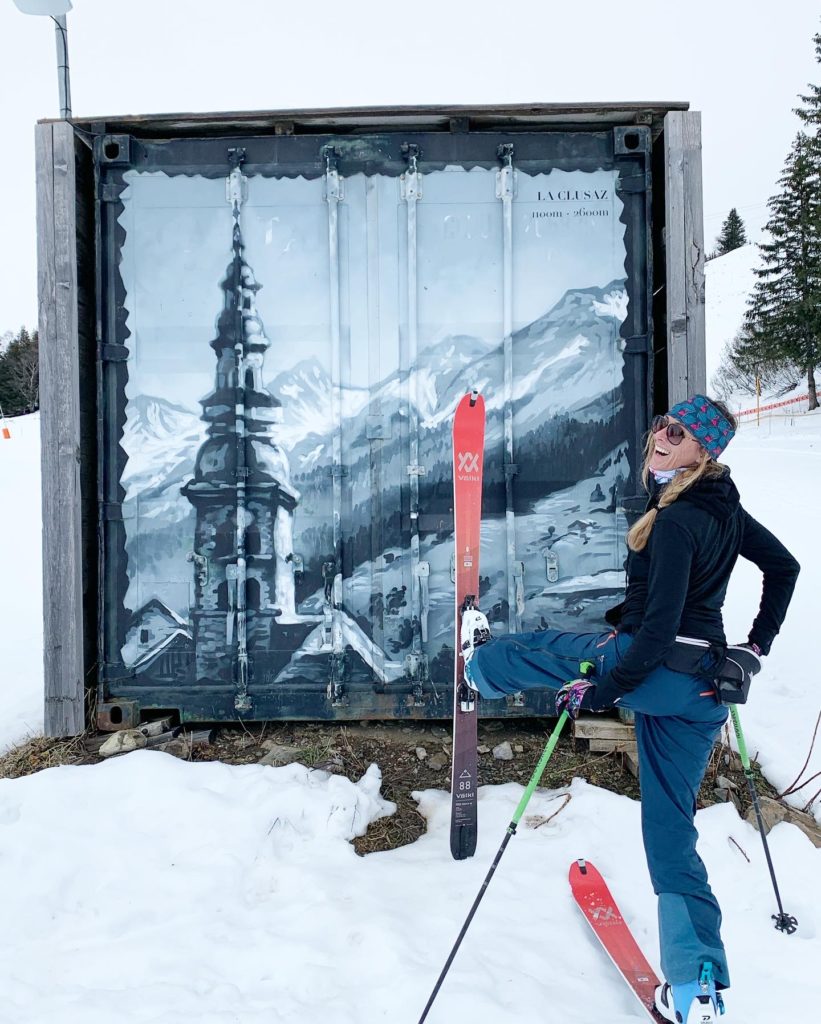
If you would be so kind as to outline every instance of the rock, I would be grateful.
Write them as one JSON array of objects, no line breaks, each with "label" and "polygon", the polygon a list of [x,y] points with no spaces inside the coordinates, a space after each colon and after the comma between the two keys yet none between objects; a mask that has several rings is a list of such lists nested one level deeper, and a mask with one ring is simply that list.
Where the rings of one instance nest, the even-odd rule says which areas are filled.
[{"label": "rock", "polygon": [[[760,796],[759,800],[765,828],[768,832],[774,825],[785,821],[796,825],[810,840],[817,848],[821,848],[821,828],[810,815],[792,808],[781,802],[766,796]],[[745,819],[757,828],[758,826],[754,807],[750,807]]]},{"label": "rock", "polygon": [[486,745],[479,745],[477,748],[477,752],[480,754],[486,754],[490,752],[491,748]]},{"label": "rock", "polygon": [[415,748],[415,752],[417,757],[420,761],[424,761],[428,755],[427,750],[423,747],[419,746]]},{"label": "rock", "polygon": [[448,763],[445,758],[439,755],[434,755],[428,762],[429,767],[434,770],[442,770]]},{"label": "rock", "polygon": [[302,760],[303,754],[301,748],[272,743],[267,753],[260,759],[258,763],[271,766],[282,766]]},{"label": "rock", "polygon": [[313,766],[315,770],[319,770],[328,772],[332,772],[336,769],[344,767],[344,761],[340,754],[334,752],[327,758],[317,763]]},{"label": "rock", "polygon": [[493,748],[493,755],[495,759],[506,761],[513,760],[513,753],[509,741],[505,741]]},{"label": "rock", "polygon": [[191,745],[184,738],[180,737],[172,740],[158,747],[160,751],[170,754],[176,757],[189,760],[191,752]]},{"label": "rock", "polygon": [[523,745],[519,744],[515,744],[513,748],[516,753],[523,753],[524,749]]},{"label": "rock", "polygon": [[100,757],[108,757],[147,747],[147,738],[140,730],[135,729],[116,732],[103,743],[99,750]]},{"label": "rock", "polygon": [[738,785],[730,779],[722,775],[719,775],[716,780],[716,784],[718,788],[726,790],[738,790]]}]

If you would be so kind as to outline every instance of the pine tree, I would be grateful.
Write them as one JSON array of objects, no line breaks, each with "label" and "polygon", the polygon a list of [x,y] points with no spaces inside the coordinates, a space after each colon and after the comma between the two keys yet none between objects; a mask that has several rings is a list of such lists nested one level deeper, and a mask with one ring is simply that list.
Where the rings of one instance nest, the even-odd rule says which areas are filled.
[{"label": "pine tree", "polygon": [[716,255],[721,256],[741,247],[747,243],[746,230],[743,222],[736,209],[732,207],[722,226],[721,231],[716,243]]},{"label": "pine tree", "polygon": [[794,362],[806,374],[811,410],[818,407],[814,369],[821,363],[821,164],[814,141],[800,131],[794,142],[779,181],[780,191],[769,200],[770,217],[765,229],[771,239],[759,245],[763,266],[755,271],[758,279],[750,302],[746,326],[748,342],[759,350],[760,358]]},{"label": "pine tree", "polygon": [[11,340],[0,356],[0,404],[7,415],[15,415],[36,410],[39,405],[38,331],[30,335],[24,326]]},{"label": "pine tree", "polygon": [[[808,84],[809,93],[800,95],[803,106],[795,108],[795,112],[806,126],[812,147],[817,152],[821,145],[821,85]],[[821,33],[817,33],[813,38],[817,62],[821,65]]]}]

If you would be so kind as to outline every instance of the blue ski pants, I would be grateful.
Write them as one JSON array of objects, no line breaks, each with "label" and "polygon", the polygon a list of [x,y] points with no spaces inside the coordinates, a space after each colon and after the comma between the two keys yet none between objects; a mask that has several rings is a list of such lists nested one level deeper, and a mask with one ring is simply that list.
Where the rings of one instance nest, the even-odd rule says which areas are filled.
[{"label": "blue ski pants", "polygon": [[[657,895],[662,972],[670,984],[684,984],[697,978],[703,961],[712,961],[718,989],[730,984],[725,952],[720,935],[721,911],[710,888],[705,867],[696,850],[697,833],[694,823],[697,795],[713,745],[728,714],[704,679],[660,667],[649,674],[642,684],[620,701],[620,706],[634,711],[640,775],[642,835],[653,888]],[[603,675],[619,662],[632,642],[631,635],[616,632],[579,634],[549,630],[498,637],[477,648],[470,663],[470,677],[484,698],[494,699],[539,686],[556,689],[578,676],[580,660],[593,661],[598,675]]]}]

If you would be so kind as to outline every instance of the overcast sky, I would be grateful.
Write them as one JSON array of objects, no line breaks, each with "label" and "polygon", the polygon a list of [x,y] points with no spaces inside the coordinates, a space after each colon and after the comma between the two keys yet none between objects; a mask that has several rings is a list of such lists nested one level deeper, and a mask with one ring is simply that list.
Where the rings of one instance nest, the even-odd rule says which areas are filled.
[{"label": "overcast sky", "polygon": [[[686,101],[703,115],[705,226],[710,247],[729,208],[736,205],[754,238],[766,218],[766,206],[799,123],[792,112],[798,93],[821,78],[811,39],[821,26],[818,0],[688,0],[682,4],[661,0],[595,0],[506,4],[496,0],[416,0],[412,3],[366,0],[287,4],[266,0],[76,0],[68,22],[74,116],[358,105],[594,101]],[[21,15],[11,0],[0,0],[0,111],[3,129],[0,168],[0,332],[36,322],[35,202],[33,126],[38,119],[59,114],[53,25],[49,19]]]}]

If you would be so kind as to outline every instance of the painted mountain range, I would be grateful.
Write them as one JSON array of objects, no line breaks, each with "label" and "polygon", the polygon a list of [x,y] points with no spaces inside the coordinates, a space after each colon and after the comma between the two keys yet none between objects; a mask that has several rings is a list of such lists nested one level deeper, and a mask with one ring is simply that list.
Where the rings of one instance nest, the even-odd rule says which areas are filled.
[{"label": "painted mountain range", "polygon": [[[605,287],[569,290],[550,311],[513,335],[514,383],[512,394],[517,465],[517,516],[535,511],[535,502],[597,472],[602,459],[625,439],[620,420],[623,364],[620,328],[628,304],[623,280],[614,281]],[[129,401],[122,445],[128,458],[122,478],[130,578],[172,581],[190,579],[191,567],[185,560],[193,542],[193,508],[180,492],[191,473],[207,427],[197,412],[157,397],[142,395]],[[474,386],[484,393],[487,411],[485,515],[503,512],[504,345],[468,336],[447,335],[421,348],[415,384],[419,431],[419,461],[427,471],[420,481],[420,502],[433,517],[441,516],[446,534],[451,484],[450,428],[453,411],[461,395]],[[366,559],[374,510],[374,450],[379,452],[380,515],[395,524],[385,531],[385,545],[399,543],[398,527],[407,479],[408,445],[407,436],[411,386],[407,372],[395,373],[369,389],[342,387],[343,455],[350,504],[342,534],[356,541],[348,548],[355,567]],[[303,361],[269,379],[265,387],[283,403],[284,422],[276,428],[279,442],[288,455],[293,481],[304,497],[296,512],[295,543],[306,558],[323,558],[325,538],[317,523],[330,518],[329,468],[333,425],[329,368],[314,359]],[[383,425],[381,442],[375,450],[368,431],[376,418]],[[145,596],[129,593],[126,604],[133,609]],[[269,369],[278,361],[274,346],[266,354]],[[602,507],[615,507],[614,494],[605,494]]]}]

